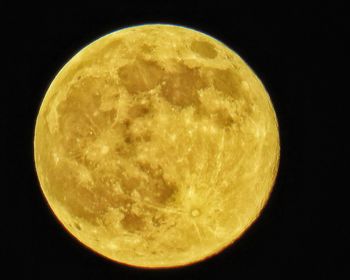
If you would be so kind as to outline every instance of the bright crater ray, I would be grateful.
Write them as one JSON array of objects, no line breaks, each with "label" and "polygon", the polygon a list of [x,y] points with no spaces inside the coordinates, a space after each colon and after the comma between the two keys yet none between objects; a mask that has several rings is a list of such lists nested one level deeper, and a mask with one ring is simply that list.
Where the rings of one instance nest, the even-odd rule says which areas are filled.
[{"label": "bright crater ray", "polygon": [[218,41],[202,33],[183,27],[167,25],[144,25],[121,30],[103,37],[89,45],[72,58],[57,75],[47,91],[38,115],[35,132],[35,161],[40,184],[47,200],[54,213],[72,235],[93,250],[113,260],[131,265],[149,267],[170,267],[195,262],[218,252],[238,238],[257,217],[267,200],[277,173],[279,154],[279,141],[277,121],[270,99],[260,80],[239,56]]}]

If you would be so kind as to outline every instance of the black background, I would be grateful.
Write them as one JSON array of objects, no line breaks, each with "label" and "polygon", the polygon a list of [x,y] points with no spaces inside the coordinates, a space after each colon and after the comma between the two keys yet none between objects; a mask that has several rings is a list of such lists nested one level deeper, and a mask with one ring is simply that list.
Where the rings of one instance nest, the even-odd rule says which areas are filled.
[{"label": "black background", "polygon": [[[327,5],[301,6],[289,5],[283,1],[277,6],[257,5],[251,2],[244,5],[234,1],[220,2],[189,1],[182,3],[176,1],[144,2],[127,1],[108,5],[96,1],[75,6],[56,3],[44,3],[37,7],[20,3],[2,4],[2,66],[6,73],[2,76],[1,99],[2,187],[3,191],[1,232],[2,236],[1,254],[8,262],[2,263],[2,268],[12,268],[12,273],[23,273],[27,279],[51,278],[104,279],[211,279],[217,278],[250,279],[258,277],[270,277],[280,279],[309,276],[324,279],[331,279],[345,268],[338,259],[345,250],[345,240],[338,245],[337,240],[342,240],[344,222],[337,221],[331,210],[345,211],[339,208],[341,193],[346,184],[341,182],[340,175],[330,175],[335,169],[342,173],[339,159],[345,154],[345,145],[337,139],[343,127],[338,120],[343,118],[346,89],[341,88],[345,80],[339,67],[345,59],[345,39],[348,35],[345,7],[334,3]],[[146,270],[122,266],[96,255],[80,245],[66,233],[50,212],[41,193],[34,167],[33,152],[33,136],[36,115],[47,87],[61,67],[81,48],[103,35],[121,28],[144,23],[169,23],[187,26],[209,34],[223,42],[240,54],[263,81],[272,99],[280,125],[281,149],[281,159],[279,172],[274,190],[268,203],[261,216],[240,240],[220,254],[203,262],[188,267],[166,270]],[[330,233],[336,233],[335,237],[330,237]]]}]

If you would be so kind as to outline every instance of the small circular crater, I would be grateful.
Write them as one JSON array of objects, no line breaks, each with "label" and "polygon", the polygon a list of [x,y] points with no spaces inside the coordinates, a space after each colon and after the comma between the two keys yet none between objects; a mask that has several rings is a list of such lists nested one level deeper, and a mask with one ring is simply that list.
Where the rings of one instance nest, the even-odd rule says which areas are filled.
[{"label": "small circular crater", "polygon": [[78,230],[80,231],[82,229],[80,225],[78,223],[74,223],[74,227]]},{"label": "small circular crater", "polygon": [[193,209],[191,212],[192,217],[198,217],[201,213],[199,209]]}]

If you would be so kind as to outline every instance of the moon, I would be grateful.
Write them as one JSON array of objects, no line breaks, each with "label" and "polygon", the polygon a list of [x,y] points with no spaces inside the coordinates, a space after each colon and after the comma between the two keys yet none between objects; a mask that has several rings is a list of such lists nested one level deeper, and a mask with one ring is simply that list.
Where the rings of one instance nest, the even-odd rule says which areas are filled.
[{"label": "moon", "polygon": [[137,267],[162,268],[188,265],[215,255],[238,239],[257,218],[268,199],[274,184],[278,168],[280,151],[278,124],[273,106],[265,87],[253,71],[238,54],[219,41],[201,32],[185,27],[162,24],[149,24],[126,28],[107,35],[86,46],[64,65],[50,85],[42,102],[36,121],[34,141],[35,165],[41,188],[51,210],[69,233],[91,250],[116,262]]}]

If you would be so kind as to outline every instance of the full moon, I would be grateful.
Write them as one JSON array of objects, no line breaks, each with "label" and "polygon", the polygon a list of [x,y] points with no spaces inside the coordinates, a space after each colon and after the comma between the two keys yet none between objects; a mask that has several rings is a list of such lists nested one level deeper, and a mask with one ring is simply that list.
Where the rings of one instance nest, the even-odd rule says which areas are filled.
[{"label": "full moon", "polygon": [[67,231],[83,244],[95,252],[116,262],[138,267],[157,268],[181,266],[200,261],[218,253],[238,239],[259,215],[270,195],[278,169],[280,150],[277,118],[270,98],[261,81],[239,55],[222,43],[210,36],[186,27],[162,24],[149,24],[126,28],[107,35],[89,44],[68,61],[55,77],[46,93],[37,116],[34,140],[35,165],[41,188],[50,208]]}]

